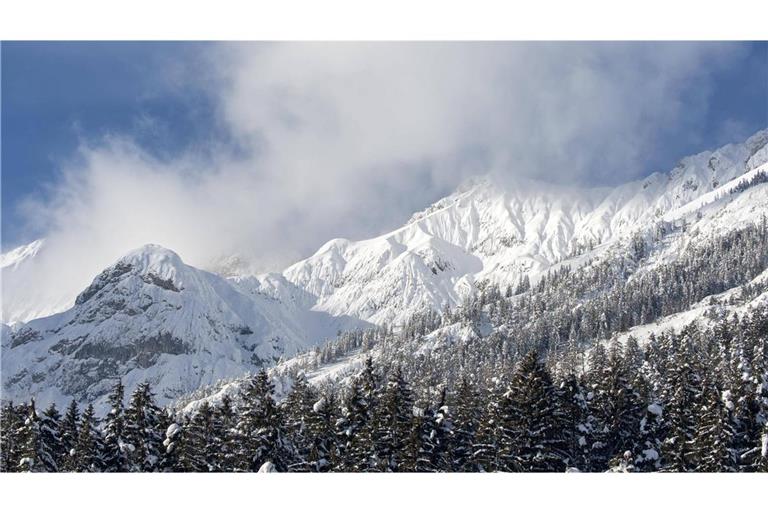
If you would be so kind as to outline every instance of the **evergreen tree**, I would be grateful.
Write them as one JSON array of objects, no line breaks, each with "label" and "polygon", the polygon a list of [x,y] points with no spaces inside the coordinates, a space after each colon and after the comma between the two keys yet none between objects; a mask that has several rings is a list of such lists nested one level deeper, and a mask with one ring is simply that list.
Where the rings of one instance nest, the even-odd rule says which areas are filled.
[{"label": "evergreen tree", "polygon": [[513,446],[504,444],[504,438],[502,410],[507,398],[503,394],[501,381],[495,380],[489,388],[484,391],[485,396],[483,409],[478,426],[472,456],[472,464],[479,472],[493,472],[506,470],[506,464],[501,458],[508,455]]},{"label": "evergreen tree", "polygon": [[19,461],[21,460],[23,447],[22,428],[24,426],[25,412],[23,407],[14,406],[13,401],[2,406],[2,410],[0,418],[0,472],[15,472],[19,470]]},{"label": "evergreen tree", "polygon": [[[752,348],[749,344],[749,338],[736,339],[739,344],[734,348],[734,355],[732,364],[733,372],[730,381],[731,400],[733,404],[732,416],[733,422],[733,445],[740,464],[746,472],[754,470],[759,451],[760,438],[763,426],[761,420],[761,399],[759,391],[762,386],[758,378],[754,375],[749,361]],[[749,320],[741,322],[743,327],[748,329]]]},{"label": "evergreen tree", "polygon": [[179,423],[172,423],[166,430],[166,438],[163,443],[166,449],[163,465],[166,471],[183,472],[211,472],[220,470],[217,453],[221,440],[218,436],[217,417],[215,410],[205,401],[192,413]]},{"label": "evergreen tree", "polygon": [[563,432],[565,439],[565,448],[568,455],[568,467],[577,469],[582,472],[594,470],[592,466],[591,448],[594,441],[595,419],[591,414],[589,402],[584,384],[572,374],[566,377],[557,391],[558,399],[563,412],[564,421]]},{"label": "evergreen tree", "polygon": [[474,458],[477,435],[480,427],[481,405],[481,399],[476,388],[466,374],[461,380],[455,393],[454,406],[454,418],[451,460],[451,466],[454,471],[463,472],[474,472],[479,470]]},{"label": "evergreen tree", "polygon": [[356,376],[352,383],[343,408],[339,436],[342,445],[341,466],[345,471],[356,471],[361,472],[372,471],[376,469],[376,463],[374,449],[374,435],[373,412],[378,403],[378,377],[373,366],[372,360],[368,357],[362,372]]},{"label": "evergreen tree", "polygon": [[199,454],[200,463],[188,463],[186,470],[189,471],[194,467],[196,471],[209,472],[222,471],[217,459],[217,453],[222,443],[221,434],[221,426],[219,423],[219,418],[214,408],[211,407],[208,402],[203,402],[199,409],[192,414],[189,425],[190,437],[190,445],[194,454]]},{"label": "evergreen tree", "polygon": [[336,395],[333,389],[328,389],[313,405],[307,420],[307,428],[310,445],[307,459],[310,471],[318,471],[322,472],[332,470],[338,467],[340,463],[340,449],[337,438],[337,426],[340,420]]},{"label": "evergreen tree", "polygon": [[214,465],[217,471],[235,471],[237,464],[237,447],[236,424],[235,414],[232,405],[232,399],[226,394],[222,399],[221,403],[218,407],[214,409],[214,416],[213,425],[215,438],[219,440],[215,450]]},{"label": "evergreen tree", "polygon": [[706,381],[704,385],[704,392],[698,415],[698,423],[692,449],[696,462],[696,470],[706,472],[730,472],[735,470],[737,466],[735,451],[733,447],[733,432],[728,409],[722,402],[720,393],[712,381]]},{"label": "evergreen tree", "polygon": [[258,471],[264,463],[269,462],[275,466],[278,471],[286,471],[291,458],[285,443],[281,412],[278,408],[273,398],[274,386],[270,381],[265,369],[261,371],[249,381],[241,395],[242,408],[237,428],[239,435],[239,445],[238,467],[244,471]]},{"label": "evergreen tree", "polygon": [[61,441],[64,454],[60,466],[60,471],[72,472],[77,470],[77,466],[75,456],[77,441],[79,436],[80,420],[80,415],[78,410],[78,406],[75,400],[72,400],[69,405],[61,422]]},{"label": "evergreen tree", "polygon": [[531,352],[523,358],[517,370],[513,375],[501,405],[502,441],[502,458],[507,470],[515,471],[536,472],[548,471],[561,472],[565,470],[567,461],[566,441],[563,434],[564,419],[562,410],[559,406],[552,381],[544,365],[540,363],[536,352]]},{"label": "evergreen tree", "polygon": [[618,343],[610,347],[608,358],[604,363],[595,384],[594,391],[595,395],[592,406],[597,423],[597,437],[599,449],[592,454],[593,469],[604,470],[599,465],[608,459],[623,460],[625,452],[633,453],[637,451],[636,443],[639,437],[640,423],[644,414],[643,407],[638,394],[630,384],[631,375],[630,366],[622,356]]},{"label": "evergreen tree", "polygon": [[652,401],[647,407],[641,420],[639,434],[635,456],[634,465],[637,470],[643,472],[647,472],[658,471],[661,467],[661,462],[662,444],[665,438],[665,422],[663,416],[663,408],[659,401]]},{"label": "evergreen tree", "polygon": [[402,370],[398,368],[390,378],[383,392],[379,403],[375,410],[373,420],[374,444],[376,467],[379,471],[402,471],[406,455],[405,448],[411,432],[413,417],[413,400],[412,393],[402,374]]},{"label": "evergreen tree", "polygon": [[167,426],[163,411],[154,403],[154,397],[149,384],[145,382],[140,384],[132,394],[129,405],[124,414],[124,447],[128,456],[128,463],[131,471],[150,472],[157,470],[159,466],[161,455],[165,450],[163,444],[163,433]]},{"label": "evergreen tree", "polygon": [[310,437],[307,427],[307,420],[312,412],[312,408],[317,399],[317,395],[306,379],[304,373],[300,372],[294,380],[292,388],[282,405],[283,414],[286,426],[286,442],[292,449],[294,456],[288,467],[289,471],[307,471],[311,470],[309,461]]},{"label": "evergreen tree", "polygon": [[667,436],[662,446],[662,453],[665,470],[679,472],[690,471],[694,466],[693,442],[696,434],[696,419],[693,412],[698,410],[701,394],[701,377],[696,355],[693,349],[691,335],[696,333],[688,332],[678,340],[667,373],[667,380],[664,399],[666,415],[666,432]]},{"label": "evergreen tree", "polygon": [[624,375],[628,382],[633,384],[637,392],[643,393],[641,392],[644,390],[636,389],[637,380],[641,373],[645,358],[644,353],[636,337],[630,335],[628,338],[624,347],[623,368]]},{"label": "evergreen tree", "polygon": [[59,438],[55,432],[47,432],[42,421],[37,413],[34,400],[31,400],[26,412],[26,416],[20,430],[19,436],[21,440],[21,458],[18,465],[21,471],[30,472],[52,472],[57,471],[55,456],[55,447],[50,445],[51,441]]},{"label": "evergreen tree", "polygon": [[53,464],[48,467],[46,471],[55,472],[59,471],[63,464],[66,453],[61,437],[61,415],[57,409],[55,403],[52,403],[43,413],[41,420],[41,430],[42,444],[48,448],[53,460]]},{"label": "evergreen tree", "polygon": [[124,404],[124,388],[121,382],[118,381],[108,396],[108,401],[110,408],[105,420],[104,433],[104,462],[107,471],[114,472],[127,472],[130,468],[126,442],[124,441],[125,431]]},{"label": "evergreen tree", "polygon": [[81,417],[74,457],[75,470],[79,472],[101,472],[104,468],[104,448],[103,439],[98,429],[98,423],[93,406],[89,404]]},{"label": "evergreen tree", "polygon": [[445,399],[446,393],[443,388],[440,399],[436,407],[428,407],[412,418],[412,431],[410,441],[406,444],[406,449],[404,469],[409,471],[424,472],[452,471],[452,456],[454,452],[451,443],[453,436],[453,422]]}]

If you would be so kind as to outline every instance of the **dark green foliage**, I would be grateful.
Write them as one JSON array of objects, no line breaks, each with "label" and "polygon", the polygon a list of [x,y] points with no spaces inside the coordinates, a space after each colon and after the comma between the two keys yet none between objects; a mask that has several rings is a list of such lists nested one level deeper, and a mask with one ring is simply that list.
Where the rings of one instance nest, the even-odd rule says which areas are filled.
[{"label": "dark green foliage", "polygon": [[240,420],[237,425],[237,467],[243,471],[258,471],[265,462],[271,462],[280,471],[286,471],[291,461],[290,452],[286,444],[283,425],[283,415],[273,398],[274,386],[270,381],[266,371],[262,370],[248,382],[241,395],[242,406],[239,412]]},{"label": "dark green foliage", "polygon": [[452,458],[455,452],[452,444],[454,436],[453,423],[445,398],[447,393],[443,390],[438,404],[434,407],[428,407],[420,411],[413,417],[411,435],[405,447],[405,462],[402,468],[407,471],[428,472],[450,471],[453,466]]},{"label": "dark green foliage", "polygon": [[407,469],[407,458],[405,450],[413,427],[413,402],[412,391],[404,379],[401,370],[397,369],[391,377],[382,393],[381,398],[374,410],[373,427],[374,469],[381,471],[402,471]]},{"label": "dark green foliage", "polygon": [[55,404],[51,404],[43,413],[41,419],[41,431],[42,443],[50,453],[53,464],[45,470],[52,472],[59,471],[62,466],[66,453],[61,437],[61,416]]},{"label": "dark green foliage", "polygon": [[66,411],[63,419],[61,423],[61,439],[64,453],[62,461],[59,470],[69,472],[77,470],[75,458],[75,450],[78,437],[80,421],[80,416],[77,403],[73,400],[69,405]]},{"label": "dark green foliage", "polygon": [[312,412],[312,406],[317,400],[317,393],[308,383],[303,373],[299,373],[294,380],[292,388],[282,405],[282,410],[286,424],[285,433],[286,441],[293,449],[294,457],[289,463],[289,469],[299,471],[310,469],[309,452],[312,446],[311,435],[308,429],[308,419]]},{"label": "dark green foliage", "polygon": [[662,446],[662,455],[665,462],[664,469],[677,472],[691,471],[695,466],[695,458],[693,443],[696,433],[696,420],[694,412],[700,409],[702,401],[702,372],[692,338],[697,334],[689,329],[675,343],[667,375],[665,389],[663,395],[667,435]]},{"label": "dark green foliage", "polygon": [[379,378],[374,369],[372,361],[369,357],[365,363],[363,371],[353,380],[344,403],[339,428],[342,461],[341,466],[346,471],[372,471],[376,469],[377,461],[375,457],[374,442],[374,412],[378,404],[378,386]]},{"label": "dark green foliage", "polygon": [[229,471],[236,466],[237,455],[236,418],[232,405],[232,399],[226,395],[222,399],[221,403],[214,411],[214,417],[213,421],[214,435],[219,441],[218,445],[214,447],[215,453],[214,460],[212,463],[216,471]]},{"label": "dark green foliage", "polygon": [[45,421],[38,415],[34,400],[32,400],[26,410],[24,420],[17,433],[20,444],[18,470],[32,472],[54,472],[58,470],[56,455],[60,452],[58,428],[56,419],[50,418]]},{"label": "dark green foliage", "polygon": [[328,471],[339,466],[341,455],[340,441],[337,435],[337,427],[340,420],[340,412],[336,394],[333,389],[329,389],[315,402],[307,416],[307,437],[309,442],[307,462],[309,471]]},{"label": "dark green foliage", "polygon": [[74,450],[74,460],[75,470],[79,472],[100,472],[105,469],[103,437],[98,428],[98,422],[92,405],[89,405],[82,414],[77,439]]},{"label": "dark green foliage", "polygon": [[124,472],[129,470],[129,464],[128,455],[125,442],[124,394],[124,387],[119,380],[108,396],[108,401],[111,408],[105,419],[104,434],[104,459],[105,465],[110,471],[119,472]]},{"label": "dark green foliage", "polygon": [[452,428],[453,432],[450,459],[453,470],[461,472],[474,472],[479,470],[476,461],[475,452],[482,411],[482,401],[477,389],[466,374],[460,382],[453,399],[453,421]]},{"label": "dark green foliage", "polygon": [[567,455],[569,468],[574,468],[582,472],[590,471],[595,462],[595,457],[592,450],[596,433],[595,420],[591,413],[590,402],[587,398],[588,394],[585,384],[573,374],[565,377],[557,391],[558,397],[563,414],[563,423],[564,445]]},{"label": "dark green foliage", "polygon": [[3,405],[0,420],[0,471],[5,472],[15,472],[19,470],[19,461],[21,460],[23,451],[23,439],[21,434],[25,419],[26,408],[22,406],[16,406],[11,402]]},{"label": "dark green foliage", "polygon": [[564,433],[565,417],[549,374],[541,362],[536,352],[530,352],[523,359],[511,379],[509,387],[503,396],[500,409],[503,469],[510,471],[538,472],[551,471],[564,471],[567,464],[567,443]]},{"label": "dark green foliage", "polygon": [[166,438],[163,444],[166,448],[163,463],[164,471],[181,472],[214,472],[222,470],[218,453],[218,447],[222,445],[221,434],[220,417],[212,407],[207,402],[203,402],[195,412],[185,418],[180,424],[172,423],[166,431]]},{"label": "dark green foliage", "polygon": [[486,390],[487,397],[482,404],[482,410],[472,450],[471,462],[474,470],[482,472],[491,472],[502,471],[506,468],[501,460],[502,452],[506,447],[502,445],[503,441],[501,402],[503,392],[497,382]]},{"label": "dark green foliage", "polygon": [[129,405],[125,412],[124,436],[128,455],[128,463],[131,471],[140,471],[149,472],[158,470],[161,456],[165,449],[163,445],[163,434],[165,430],[167,421],[163,412],[154,402],[154,397],[148,383],[141,383],[132,394]]},{"label": "dark green foliage", "polygon": [[640,423],[644,414],[643,408],[638,391],[631,386],[632,373],[618,346],[613,344],[601,368],[589,373],[594,373],[593,398],[589,406],[593,416],[593,443],[597,443],[592,454],[593,461],[601,463],[618,454],[624,456],[625,452],[633,453],[637,451],[636,445],[640,432]]},{"label": "dark green foliage", "polygon": [[707,472],[732,472],[738,468],[734,445],[733,425],[729,410],[730,402],[727,397],[723,400],[720,392],[711,380],[707,380],[704,384],[700,408],[698,412],[698,422],[694,439],[692,444],[696,463],[696,471]]}]

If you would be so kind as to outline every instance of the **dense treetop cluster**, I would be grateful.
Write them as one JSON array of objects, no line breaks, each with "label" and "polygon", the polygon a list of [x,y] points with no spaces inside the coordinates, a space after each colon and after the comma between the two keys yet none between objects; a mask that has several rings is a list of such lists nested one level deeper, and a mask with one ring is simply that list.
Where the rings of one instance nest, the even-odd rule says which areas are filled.
[{"label": "dense treetop cluster", "polygon": [[250,378],[235,401],[227,397],[215,406],[206,402],[188,414],[157,408],[148,385],[139,386],[123,409],[123,388],[118,382],[111,395],[112,411],[100,422],[89,405],[81,414],[73,402],[62,416],[54,405],[39,413],[34,402],[3,407],[2,471],[195,471],[257,471],[267,462],[281,471],[767,471],[768,461],[768,312],[762,309],[740,319],[729,318],[704,331],[692,325],[675,334],[653,335],[644,347],[631,337],[625,344],[597,345],[586,354],[587,369],[577,375],[560,366],[550,367],[533,351],[523,356],[511,371],[484,383],[468,372],[454,388],[417,389],[405,379],[401,368],[386,369],[367,359],[363,369],[344,385],[316,390],[300,372],[284,401],[277,403],[266,370]]}]

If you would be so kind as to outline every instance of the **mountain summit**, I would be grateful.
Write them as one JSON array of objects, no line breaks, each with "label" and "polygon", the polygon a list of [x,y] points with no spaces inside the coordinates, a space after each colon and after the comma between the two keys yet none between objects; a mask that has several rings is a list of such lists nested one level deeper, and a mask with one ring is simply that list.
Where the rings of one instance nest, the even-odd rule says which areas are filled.
[{"label": "mountain summit", "polygon": [[149,380],[165,401],[221,379],[248,372],[324,340],[336,333],[338,329],[361,324],[355,321],[345,322],[322,313],[302,311],[299,305],[282,301],[279,297],[262,292],[259,281],[240,284],[184,264],[177,253],[157,245],[147,245],[128,254],[103,271],[78,295],[72,309],[18,326],[3,342],[4,397],[37,395],[44,400],[61,402],[66,399],[92,400],[104,397],[111,382],[119,376],[130,390],[140,381]]}]

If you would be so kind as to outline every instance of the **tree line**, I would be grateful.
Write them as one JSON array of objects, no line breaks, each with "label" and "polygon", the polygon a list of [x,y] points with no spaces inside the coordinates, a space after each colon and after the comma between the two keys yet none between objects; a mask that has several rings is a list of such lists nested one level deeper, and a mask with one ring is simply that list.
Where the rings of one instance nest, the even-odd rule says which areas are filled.
[{"label": "tree line", "polygon": [[21,405],[7,404],[2,408],[1,469],[7,471],[152,472],[157,471],[194,472],[257,471],[268,462],[279,471],[430,472],[695,471],[739,472],[768,471],[768,312],[763,308],[741,318],[727,318],[705,330],[692,323],[680,332],[651,335],[642,345],[631,336],[625,343],[599,344],[581,353],[586,369],[577,373],[561,361],[549,360],[534,350],[522,356],[510,371],[482,381],[475,373],[465,372],[455,385],[435,387],[408,381],[402,368],[368,358],[361,369],[341,384],[319,387],[310,384],[302,372],[297,374],[285,399],[277,401],[269,374],[264,370],[244,381],[237,394],[215,401],[203,401],[179,411],[158,408],[147,383],[138,386],[124,407],[124,389],[118,381],[109,397],[111,410],[99,421],[90,405],[81,412],[73,401],[62,416],[53,404],[40,413],[34,401]]}]

